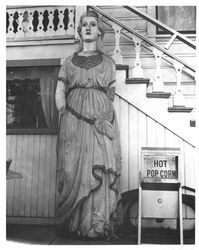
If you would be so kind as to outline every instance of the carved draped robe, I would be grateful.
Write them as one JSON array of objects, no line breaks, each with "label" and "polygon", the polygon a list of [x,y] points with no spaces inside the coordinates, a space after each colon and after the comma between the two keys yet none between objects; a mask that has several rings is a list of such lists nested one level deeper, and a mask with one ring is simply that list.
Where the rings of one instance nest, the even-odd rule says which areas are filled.
[{"label": "carved draped robe", "polygon": [[97,55],[87,56],[80,56],[76,53],[66,59],[59,73],[59,79],[64,87],[64,95],[59,95],[59,85],[57,86],[56,97],[57,108],[66,107],[65,113],[61,115],[57,145],[57,183],[56,206],[56,213],[57,223],[63,222],[67,224],[67,228],[70,232],[74,232],[81,236],[96,237],[106,238],[113,234],[116,226],[121,223],[121,219],[116,210],[118,202],[120,199],[120,187],[119,182],[121,171],[121,158],[120,139],[118,125],[112,101],[108,91],[113,85],[115,81],[115,62],[108,56],[98,52]]}]

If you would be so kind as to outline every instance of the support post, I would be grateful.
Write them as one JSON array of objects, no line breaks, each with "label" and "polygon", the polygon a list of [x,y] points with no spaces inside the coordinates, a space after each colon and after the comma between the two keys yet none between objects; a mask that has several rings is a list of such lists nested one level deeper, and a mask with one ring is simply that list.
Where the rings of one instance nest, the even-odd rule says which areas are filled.
[{"label": "support post", "polygon": [[162,80],[161,71],[160,64],[161,66],[161,58],[163,54],[163,52],[159,50],[158,50],[155,48],[153,48],[153,53],[155,57],[156,69],[156,70],[153,82],[152,88],[153,92],[164,92],[164,85]]},{"label": "support post", "polygon": [[184,108],[185,104],[185,101],[184,96],[182,92],[181,79],[182,74],[182,70],[184,66],[184,65],[176,61],[174,61],[173,65],[175,69],[176,75],[176,79],[177,83],[176,87],[176,91],[174,95],[173,104],[173,106],[183,106]]},{"label": "support post", "polygon": [[133,78],[142,78],[143,76],[143,71],[140,58],[141,47],[142,41],[141,39],[133,35],[133,37],[132,38],[135,45],[135,50],[136,56],[134,65],[133,70]]},{"label": "support post", "polygon": [[114,23],[113,22],[112,28],[114,29],[115,35],[115,47],[113,55],[113,58],[117,65],[118,64],[122,64],[123,60],[122,55],[121,57],[120,42],[121,30],[122,28],[116,24]]}]

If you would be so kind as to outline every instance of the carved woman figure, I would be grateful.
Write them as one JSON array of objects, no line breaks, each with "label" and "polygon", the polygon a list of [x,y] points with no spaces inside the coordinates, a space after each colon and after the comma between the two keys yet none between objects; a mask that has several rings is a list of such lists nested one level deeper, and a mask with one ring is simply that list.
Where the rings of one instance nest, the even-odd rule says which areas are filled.
[{"label": "carved woman figure", "polygon": [[57,219],[57,223],[65,223],[68,231],[80,236],[94,238],[110,238],[114,233],[115,227],[119,224],[121,220],[116,212],[117,204],[120,198],[119,178],[121,173],[121,158],[119,132],[115,111],[113,106],[114,90],[114,85],[116,74],[116,67],[114,62],[111,57],[107,55],[101,44],[104,33],[101,20],[96,12],[92,11],[87,11],[80,19],[78,30],[80,38],[80,43],[78,51],[66,59],[60,70],[56,92],[56,105],[61,114],[58,139],[57,144],[57,196],[56,200],[57,208],[56,215]]}]

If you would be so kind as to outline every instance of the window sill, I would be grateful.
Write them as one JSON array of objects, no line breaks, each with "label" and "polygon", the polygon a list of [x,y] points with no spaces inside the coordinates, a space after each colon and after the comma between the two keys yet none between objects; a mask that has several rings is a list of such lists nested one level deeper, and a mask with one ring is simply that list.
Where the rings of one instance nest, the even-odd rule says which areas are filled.
[{"label": "window sill", "polygon": [[46,37],[36,38],[38,39],[34,38],[24,39],[23,38],[15,39],[7,39],[6,41],[6,45],[7,47],[24,46],[34,46],[49,45],[70,44],[74,44],[76,41],[74,35],[70,36],[50,37],[44,38]]},{"label": "window sill", "polygon": [[58,130],[56,129],[7,129],[6,131],[6,135],[57,135]]}]

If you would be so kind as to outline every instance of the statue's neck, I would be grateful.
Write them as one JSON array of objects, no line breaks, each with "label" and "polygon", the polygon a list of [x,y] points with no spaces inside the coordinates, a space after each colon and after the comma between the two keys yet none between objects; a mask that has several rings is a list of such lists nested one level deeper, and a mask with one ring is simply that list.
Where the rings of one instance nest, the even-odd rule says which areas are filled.
[{"label": "statue's neck", "polygon": [[89,52],[96,51],[96,41],[92,41],[94,42],[83,42],[83,52]]}]

